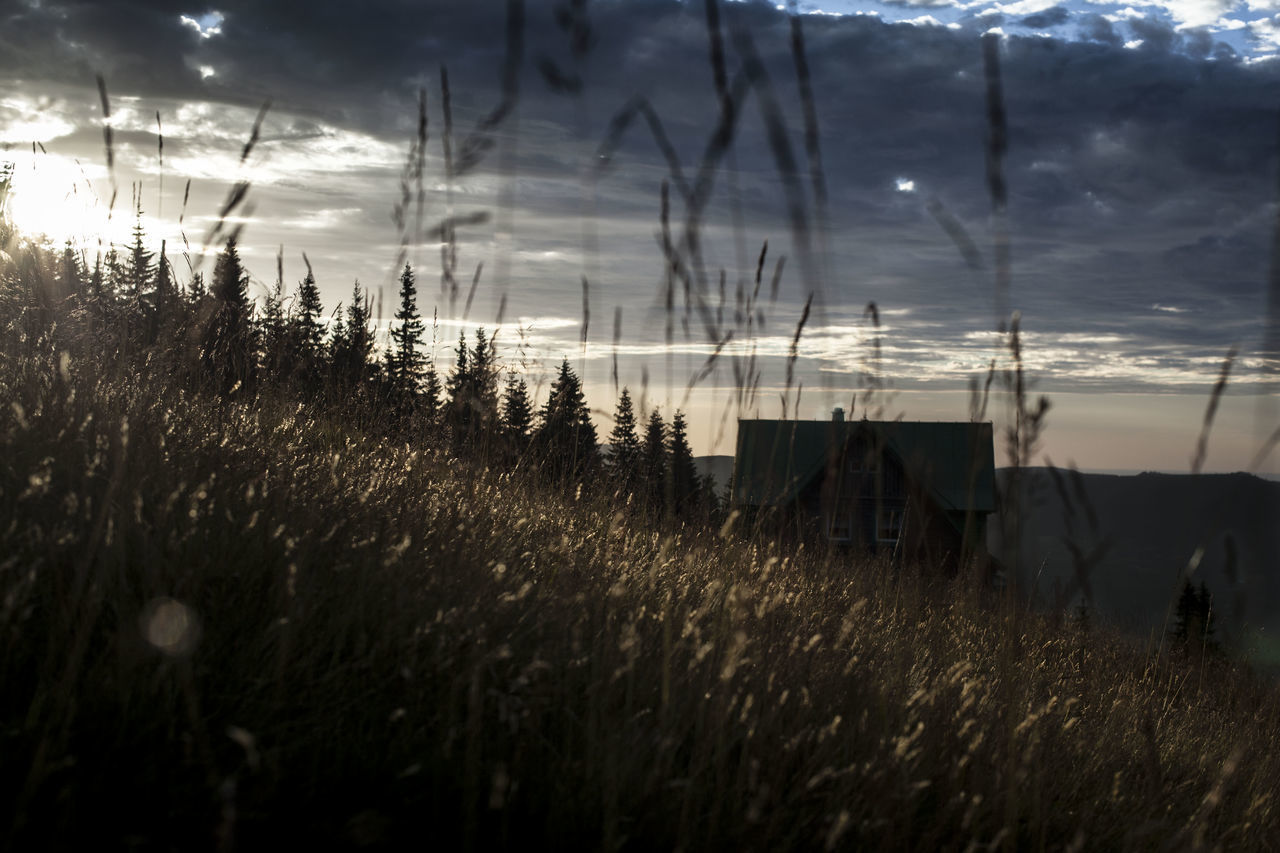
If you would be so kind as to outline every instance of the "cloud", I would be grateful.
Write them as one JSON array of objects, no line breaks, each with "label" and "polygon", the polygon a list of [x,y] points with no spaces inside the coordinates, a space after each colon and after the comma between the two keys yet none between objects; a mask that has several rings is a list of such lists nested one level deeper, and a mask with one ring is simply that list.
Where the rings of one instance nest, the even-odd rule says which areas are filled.
[{"label": "cloud", "polygon": [[1012,17],[1041,13],[1057,7],[1057,0],[1016,0],[1011,3],[996,3],[980,14],[997,13]]},{"label": "cloud", "polygon": [[1145,48],[1159,52],[1168,52],[1182,40],[1173,26],[1153,15],[1140,18],[1134,18],[1128,21],[1128,26],[1138,43]]},{"label": "cloud", "polygon": [[[456,151],[501,101],[504,27],[483,4],[374,2],[359,16],[332,4],[225,2],[216,36],[196,9],[138,1],[101,14],[98,3],[50,0],[0,14],[0,78],[25,81],[21,103],[0,102],[0,120],[47,143],[64,162],[102,160],[93,71],[103,70],[113,97],[121,184],[142,180],[147,203],[158,192],[153,113],[162,112],[166,136],[165,214],[177,213],[186,177],[194,181],[189,223],[215,209],[238,177],[251,178],[257,209],[245,236],[258,279],[273,278],[276,246],[286,242],[290,278],[305,250],[317,268],[328,305],[348,296],[353,277],[378,287],[401,249],[391,210],[401,202],[400,172],[414,135],[419,87],[427,89],[429,137],[424,202],[428,225],[448,214],[490,213],[461,235],[459,275],[485,265],[470,322],[491,321],[505,296],[507,316],[577,316],[582,274],[591,278],[594,318],[622,307],[627,344],[649,352],[665,343],[664,264],[656,247],[662,183],[677,186],[644,118],[630,123],[606,171],[597,171],[597,151],[619,109],[636,95],[648,99],[688,182],[711,145],[717,104],[702,7],[654,0],[591,5],[591,50],[579,57],[545,6],[527,3],[517,112],[497,123],[478,168],[451,183],[443,179],[440,66],[449,68]],[[1280,67],[1233,60],[1208,34],[1157,16],[1166,5],[1077,16],[1081,40],[1021,38],[1013,26],[1000,47],[1010,139],[1006,162],[1014,261],[1011,306],[1021,309],[1045,350],[1039,365],[1056,381],[1130,389],[1177,382],[1177,373],[1220,358],[1227,344],[1256,334],[1268,246],[1273,99]],[[854,327],[866,302],[909,311],[890,331],[898,370],[915,382],[957,382],[992,353],[963,335],[995,326],[985,154],[985,84],[975,32],[993,25],[999,15],[965,19],[964,29],[890,23],[866,16],[804,18],[826,181],[831,259],[813,329]],[[733,132],[735,176],[718,173],[705,211],[704,249],[710,306],[732,319],[738,279],[751,283],[761,242],[769,239],[769,262],[789,256],[765,334],[785,343],[807,294],[787,209],[797,195],[813,228],[812,188],[786,14],[757,2],[722,7],[726,29],[748,32],[769,76],[781,126],[766,127],[764,94],[750,93]],[[984,270],[974,274],[926,204],[940,202],[983,256]],[[1060,27],[1071,18],[1060,4],[993,6],[1031,28]],[[425,304],[450,304],[438,286],[438,245],[415,249]],[[553,92],[535,68],[544,57],[583,81],[579,96]],[[672,332],[692,354],[704,354],[706,335],[695,315],[685,338],[682,292]],[[237,164],[259,104],[273,99],[256,152],[242,168]],[[853,356],[835,332],[821,338],[824,363]],[[773,131],[784,131],[795,173],[782,166]],[[678,235],[685,215],[678,189],[671,190],[671,220]],[[1178,13],[1189,21],[1215,4],[1191,4]],[[731,36],[727,49],[731,79],[741,59]],[[592,342],[611,336],[610,323],[592,323]],[[553,345],[576,347],[577,331],[569,327]],[[1088,339],[1108,341],[1104,356],[1092,359]],[[914,9],[943,9],[957,3],[899,3]],[[724,268],[727,300],[719,306],[718,275]],[[1274,40],[1270,18],[1253,35]]]},{"label": "cloud", "polygon": [[1211,25],[1239,5],[1239,0],[1168,0],[1160,4],[1181,27],[1198,27]]},{"label": "cloud", "polygon": [[1280,14],[1272,17],[1262,19],[1249,23],[1248,28],[1251,37],[1259,42],[1272,45],[1280,45]]},{"label": "cloud", "polygon": [[910,8],[927,8],[931,9],[954,8],[962,8],[966,5],[964,0],[884,0],[883,5]]},{"label": "cloud", "polygon": [[1071,12],[1064,6],[1056,5],[1023,18],[1019,23],[1023,26],[1036,29],[1046,29],[1062,25],[1071,19]]},{"label": "cloud", "polygon": [[1112,21],[1100,14],[1094,14],[1086,17],[1081,23],[1082,36],[1087,39],[1116,47],[1120,46],[1123,40],[1115,30]]}]

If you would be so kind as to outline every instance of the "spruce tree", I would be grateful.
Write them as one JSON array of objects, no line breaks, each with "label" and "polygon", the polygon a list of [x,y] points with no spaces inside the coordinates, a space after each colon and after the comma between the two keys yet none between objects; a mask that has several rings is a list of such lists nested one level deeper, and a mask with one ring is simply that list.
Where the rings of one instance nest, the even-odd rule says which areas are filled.
[{"label": "spruce tree", "polygon": [[81,289],[83,278],[83,270],[79,256],[75,251],[70,240],[67,240],[62,253],[60,271],[58,278],[60,296],[65,298],[79,293]]},{"label": "spruce tree", "polygon": [[374,331],[372,325],[372,300],[367,290],[363,290],[357,280],[354,284],[351,299],[346,308],[341,337],[342,343],[339,370],[346,381],[357,383],[363,382],[369,375],[369,366],[374,344]]},{"label": "spruce tree", "polygon": [[1175,625],[1173,631],[1175,639],[1186,644],[1189,637],[1194,634],[1195,629],[1194,624],[1197,618],[1198,605],[1196,592],[1190,580],[1186,580],[1181,590],[1177,604]]},{"label": "spruce tree", "polygon": [[103,266],[104,294],[113,305],[118,304],[124,294],[125,280],[124,270],[118,251],[113,244],[108,250],[104,259]]},{"label": "spruce tree", "polygon": [[496,359],[496,351],[492,337],[487,337],[484,328],[478,328],[474,334],[474,341],[469,362],[467,393],[469,406],[468,429],[468,439],[473,440],[488,434],[498,425],[498,384],[499,374]]},{"label": "spruce tree", "polygon": [[466,423],[469,410],[468,392],[470,384],[469,352],[464,333],[460,332],[455,352],[455,366],[446,381],[445,390],[447,397],[443,414],[446,429],[455,437],[462,432],[462,424]]},{"label": "spruce tree", "polygon": [[305,369],[315,364],[322,350],[324,328],[321,320],[323,309],[319,290],[312,270],[309,267],[305,278],[298,284],[296,306],[292,324],[295,342],[301,366]]},{"label": "spruce tree", "polygon": [[718,525],[728,513],[726,499],[713,475],[709,472],[699,477],[695,502],[706,518],[714,520]]},{"label": "spruce tree", "polygon": [[250,325],[251,309],[248,294],[248,276],[241,263],[234,238],[229,239],[224,250],[219,256],[215,265],[211,290],[215,305],[215,311],[206,328],[204,344],[204,360],[207,369],[220,392],[228,392],[239,384],[247,384],[253,377],[253,337]]},{"label": "spruce tree", "polygon": [[608,440],[611,445],[608,462],[614,489],[623,495],[634,491],[637,483],[642,447],[637,432],[637,422],[629,390],[624,387],[619,397],[614,419],[614,425]]},{"label": "spruce tree", "polygon": [[455,441],[459,444],[473,444],[492,433],[498,422],[498,373],[495,350],[492,339],[487,337],[482,327],[475,331],[475,344],[468,350],[464,336],[460,334],[458,345],[458,360],[454,371],[448,379],[448,425]]},{"label": "spruce tree", "polygon": [[1216,648],[1214,616],[1212,596],[1203,580],[1197,588],[1189,579],[1184,582],[1177,605],[1175,626],[1173,630],[1174,639],[1181,643],[1190,651],[1197,653],[1205,649],[1211,650]]},{"label": "spruce tree", "polygon": [[387,364],[390,383],[396,392],[410,396],[417,391],[426,357],[418,350],[423,340],[424,326],[416,302],[417,293],[414,274],[410,265],[406,263],[400,277],[400,306],[395,315],[396,324],[391,329],[391,346],[387,356]]},{"label": "spruce tree", "polygon": [[109,309],[109,301],[104,272],[102,255],[100,251],[96,256],[93,270],[89,276],[87,298],[88,315],[91,334],[97,335],[106,321]]},{"label": "spruce tree", "polygon": [[668,440],[669,447],[670,485],[670,499],[673,510],[678,513],[684,513],[695,508],[697,501],[700,480],[687,437],[687,426],[684,414],[678,410],[674,413]]},{"label": "spruce tree", "polygon": [[290,332],[288,320],[285,314],[282,279],[278,277],[268,294],[264,303],[260,326],[263,351],[262,362],[267,375],[277,380],[285,378],[292,370],[291,347],[289,339]]},{"label": "spruce tree", "polygon": [[532,405],[525,380],[513,373],[509,377],[503,394],[501,418],[501,432],[504,444],[513,460],[519,460],[528,449],[534,417]]},{"label": "spruce tree", "polygon": [[658,410],[654,409],[651,413],[646,426],[640,460],[639,489],[645,504],[651,510],[657,510],[663,506],[667,490],[669,466],[668,462],[669,456],[666,426]]},{"label": "spruce tree", "polygon": [[157,341],[162,330],[174,321],[178,306],[178,295],[166,254],[166,241],[162,241],[161,248],[157,261],[151,288],[153,303],[152,323],[149,329],[149,340],[152,344]]},{"label": "spruce tree", "polygon": [[231,238],[217,258],[213,274],[211,293],[221,307],[234,316],[236,322],[247,323],[250,312],[250,304],[248,294],[248,275],[243,268],[236,245],[235,238]]},{"label": "spruce tree", "polygon": [[122,268],[120,281],[122,293],[131,305],[140,307],[143,297],[151,283],[152,275],[151,263],[155,253],[147,251],[145,245],[145,232],[142,225],[142,211],[139,205],[136,214],[136,220],[132,232],[133,240]]},{"label": "spruce tree", "polygon": [[[202,272],[195,272],[189,285],[188,292],[188,297],[192,307],[198,309],[204,300],[209,294]],[[98,282],[101,283],[101,265],[95,268],[95,276]]]},{"label": "spruce tree", "polygon": [[568,479],[580,477],[594,468],[598,460],[597,438],[579,379],[565,358],[542,411],[536,434],[538,449],[545,469],[556,479]]},{"label": "spruce tree", "polygon": [[1201,581],[1197,592],[1196,601],[1198,620],[1198,633],[1191,639],[1198,649],[1207,650],[1217,650],[1215,617],[1214,616],[1213,598],[1205,582]]},{"label": "spruce tree", "polygon": [[106,285],[102,256],[99,251],[95,259],[95,264],[92,272],[89,278],[89,294],[91,299],[95,302],[101,302],[105,296]]},{"label": "spruce tree", "polygon": [[443,387],[433,360],[428,360],[424,376],[422,386],[421,416],[429,433],[437,433],[442,415],[442,408],[444,404],[441,398]]},{"label": "spruce tree", "polygon": [[345,378],[343,366],[349,344],[346,325],[344,306],[340,301],[335,309],[334,317],[329,326],[329,337],[326,350],[329,377],[340,382]]}]

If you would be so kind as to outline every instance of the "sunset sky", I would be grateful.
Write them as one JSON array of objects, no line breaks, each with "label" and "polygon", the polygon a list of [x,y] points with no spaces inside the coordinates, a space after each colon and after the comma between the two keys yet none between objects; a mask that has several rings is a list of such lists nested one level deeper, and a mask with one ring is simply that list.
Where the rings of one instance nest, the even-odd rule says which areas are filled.
[{"label": "sunset sky", "polygon": [[[730,81],[754,53],[768,74],[747,87],[731,150],[722,159],[700,229],[712,326],[676,293],[673,315],[664,310],[665,266],[658,242],[662,182],[671,172],[643,117],[632,122],[607,163],[599,154],[613,118],[635,95],[647,98],[691,184],[720,115],[703,1],[595,0],[575,19],[571,3],[525,2],[517,41],[509,44],[507,15],[521,4],[498,2],[246,2],[8,0],[0,6],[0,158],[16,165],[8,214],[24,232],[75,243],[92,263],[103,241],[128,242],[137,185],[145,228],[185,281],[193,268],[210,272],[217,245],[204,246],[233,185],[252,184],[234,219],[257,297],[267,292],[282,245],[288,289],[313,265],[328,309],[348,298],[355,278],[381,296],[384,318],[394,310],[396,265],[406,233],[393,216],[416,129],[419,89],[427,93],[424,230],[450,214],[458,217],[458,295],[442,293],[438,242],[409,239],[424,315],[440,312],[436,362],[447,368],[459,329],[500,324],[499,355],[544,382],[564,356],[582,373],[603,436],[615,401],[612,367],[645,403],[689,412],[695,453],[732,453],[735,416],[779,417],[792,335],[810,293],[814,307],[798,343],[789,413],[822,418],[866,387],[878,336],[882,390],[852,411],[933,421],[969,418],[969,382],[1003,352],[996,326],[999,308],[1021,311],[1028,376],[1054,403],[1042,449],[1056,462],[1094,470],[1187,470],[1212,387],[1228,349],[1240,351],[1209,447],[1207,470],[1244,470],[1280,419],[1262,364],[1280,140],[1280,0],[1147,0],[1131,3],[974,2],[802,3],[795,12],[767,3],[723,3],[720,13]],[[986,183],[986,111],[981,39],[999,33],[1009,132],[1006,172],[1013,282],[1006,303],[995,297],[992,206]],[[790,13],[802,15],[827,199],[825,224],[815,197],[791,42]],[[442,66],[451,80],[454,154],[479,139],[477,165],[449,181],[443,159]],[[751,291],[763,240],[770,243],[759,301],[764,327],[735,324],[735,291]],[[736,408],[734,359],[742,371],[753,348],[760,374],[755,400]],[[108,91],[115,168],[107,167],[97,74]],[[721,337],[736,327],[710,375],[686,389]],[[671,223],[678,240],[686,215],[678,180],[671,183]],[[243,164],[241,153],[265,101],[261,138]],[[966,232],[978,254],[967,259],[944,225]],[[484,127],[502,102],[505,66],[512,108]],[[787,256],[774,301],[769,280],[778,256]],[[1007,411],[997,395],[988,416],[1003,425]],[[869,301],[880,309],[878,332],[865,316]],[[411,190],[407,232],[413,238],[416,207]],[[466,292],[483,262],[470,312]],[[1280,452],[1260,472],[1280,474]]]}]

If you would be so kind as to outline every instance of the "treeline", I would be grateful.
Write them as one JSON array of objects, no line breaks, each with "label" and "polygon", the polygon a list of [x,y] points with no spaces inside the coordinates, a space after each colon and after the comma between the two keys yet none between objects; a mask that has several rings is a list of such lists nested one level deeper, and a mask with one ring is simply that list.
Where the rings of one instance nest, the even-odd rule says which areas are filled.
[{"label": "treeline", "polygon": [[495,336],[478,327],[470,342],[460,333],[451,366],[443,370],[428,352],[426,323],[419,309],[415,270],[407,263],[400,274],[398,301],[385,346],[380,353],[370,291],[355,282],[349,299],[327,317],[310,263],[305,277],[287,293],[280,261],[275,281],[261,306],[249,296],[249,277],[232,236],[218,255],[209,281],[198,271],[181,284],[162,246],[159,254],[149,251],[139,215],[130,246],[99,253],[92,265],[69,242],[60,254],[17,239],[8,225],[0,234],[0,245],[8,246],[0,308],[17,344],[55,346],[72,356],[164,373],[193,391],[240,399],[263,393],[285,393],[427,448],[447,450],[472,463],[527,473],[553,486],[596,491],[646,515],[713,521],[724,511],[712,479],[699,476],[690,447],[686,417],[677,410],[668,422],[657,410],[638,413],[628,389],[622,388],[606,445],[601,443],[579,378],[565,358],[540,407],[523,373],[500,360]]}]

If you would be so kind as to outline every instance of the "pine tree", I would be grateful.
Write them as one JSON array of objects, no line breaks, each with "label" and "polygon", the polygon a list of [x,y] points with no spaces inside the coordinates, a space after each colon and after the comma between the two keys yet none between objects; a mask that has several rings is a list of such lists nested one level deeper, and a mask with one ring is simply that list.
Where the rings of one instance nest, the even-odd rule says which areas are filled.
[{"label": "pine tree", "polygon": [[109,310],[109,302],[101,252],[95,256],[95,264],[88,281],[87,304],[90,332],[94,335],[98,334],[107,319]]},{"label": "pine tree", "polygon": [[[199,308],[204,300],[209,294],[202,272],[195,272],[189,285],[188,292],[189,301],[193,308]],[[95,275],[100,283],[101,279],[100,263],[95,271]]]},{"label": "pine tree", "polygon": [[294,339],[301,368],[305,371],[315,365],[322,350],[324,335],[324,327],[321,319],[323,311],[320,294],[313,272],[309,267],[307,273],[298,285],[295,311],[292,323]]},{"label": "pine tree", "polygon": [[92,301],[101,303],[105,296],[106,285],[103,263],[102,253],[98,253],[95,259],[95,265],[89,279],[89,294]]},{"label": "pine tree", "polygon": [[1173,632],[1175,639],[1184,643],[1194,631],[1193,623],[1197,609],[1195,589],[1188,579],[1184,584],[1180,593],[1176,608],[1176,620]]},{"label": "pine tree", "polygon": [[697,502],[700,480],[687,437],[687,426],[684,414],[678,410],[674,413],[668,440],[669,447],[670,485],[670,505],[676,513],[682,514],[694,509]]},{"label": "pine tree", "polygon": [[501,418],[501,432],[504,444],[513,460],[521,459],[528,448],[534,419],[532,405],[525,380],[513,373],[509,377],[503,394]]},{"label": "pine tree", "polygon": [[341,339],[342,343],[339,370],[346,381],[359,384],[369,377],[370,360],[374,344],[374,331],[372,325],[372,300],[367,290],[363,290],[357,280],[354,284],[350,303],[346,307]]},{"label": "pine tree", "polygon": [[411,395],[417,391],[426,357],[418,349],[423,339],[424,325],[417,308],[415,278],[410,265],[406,263],[400,278],[400,306],[395,315],[398,325],[392,327],[391,334],[392,345],[387,355],[388,376],[394,391],[406,395]]},{"label": "pine tree", "polygon": [[1215,617],[1214,616],[1213,598],[1204,581],[1201,581],[1197,592],[1196,601],[1198,620],[1198,631],[1191,641],[1201,650],[1217,650]]},{"label": "pine tree", "polygon": [[340,301],[335,309],[335,313],[332,321],[329,325],[329,337],[326,349],[329,375],[332,379],[342,381],[344,374],[342,365],[345,360],[345,354],[349,345],[347,334],[344,306]]},{"label": "pine tree", "polygon": [[292,370],[290,332],[284,307],[283,280],[278,276],[272,288],[267,294],[260,323],[263,352],[263,366],[268,375],[277,380],[285,378]]},{"label": "pine tree", "polygon": [[421,415],[428,432],[437,434],[442,414],[442,408],[444,404],[441,399],[443,387],[437,370],[433,361],[428,361],[424,375],[421,399]]},{"label": "pine tree", "polygon": [[123,294],[124,280],[124,269],[117,250],[113,244],[108,250],[104,259],[103,268],[104,292],[109,295],[110,301],[117,302]]},{"label": "pine tree", "polygon": [[658,410],[654,409],[651,413],[646,426],[641,455],[639,482],[645,505],[651,510],[657,510],[663,506],[667,489],[669,458],[666,426]]},{"label": "pine tree", "polygon": [[498,423],[498,372],[495,349],[492,338],[487,337],[482,327],[476,330],[473,345],[468,351],[464,335],[459,336],[457,364],[448,381],[448,425],[455,441],[460,445],[474,445],[486,436],[492,435]]},{"label": "pine tree", "polygon": [[1203,650],[1216,649],[1214,616],[1212,596],[1203,581],[1196,587],[1187,579],[1179,596],[1176,612],[1176,623],[1173,631],[1174,639],[1181,643],[1190,651],[1197,653]]},{"label": "pine tree", "polygon": [[228,392],[240,384],[248,384],[252,378],[254,344],[251,326],[251,310],[248,294],[248,276],[241,263],[236,247],[235,239],[231,237],[217,260],[213,274],[212,293],[216,309],[206,329],[204,344],[204,358],[206,367],[220,392]]},{"label": "pine tree", "polygon": [[597,438],[580,382],[565,358],[542,411],[536,434],[536,440],[542,463],[553,478],[560,480],[580,477],[594,468],[598,460]]},{"label": "pine tree", "polygon": [[624,387],[619,397],[614,419],[614,426],[608,439],[611,446],[608,463],[613,487],[621,494],[630,494],[636,489],[642,449],[637,432],[637,422],[629,390]]},{"label": "pine tree", "polygon": [[156,343],[162,330],[173,322],[178,303],[177,289],[172,277],[171,270],[166,257],[166,241],[162,241],[160,253],[157,262],[151,288],[153,307],[148,334],[149,343]]},{"label": "pine tree", "polygon": [[445,382],[445,391],[447,398],[443,414],[446,428],[455,436],[460,432],[460,424],[466,421],[466,413],[469,408],[467,401],[468,388],[470,383],[469,352],[464,333],[460,332],[455,352],[455,366]]},{"label": "pine tree", "polygon": [[83,278],[83,269],[79,256],[75,251],[70,240],[66,240],[63,250],[58,280],[60,296],[65,298],[79,293],[81,289]]},{"label": "pine tree", "polygon": [[222,253],[220,253],[215,264],[211,293],[224,309],[231,312],[239,322],[247,322],[250,311],[248,292],[248,274],[244,271],[238,252],[235,239],[231,238],[227,243]]},{"label": "pine tree", "polygon": [[142,211],[140,205],[136,212],[136,220],[132,231],[133,241],[130,247],[129,254],[123,263],[120,282],[122,292],[128,302],[134,306],[140,306],[143,298],[152,280],[151,264],[154,253],[147,251],[145,245],[145,232],[142,225]]},{"label": "pine tree", "polygon": [[492,432],[498,424],[498,387],[499,373],[496,358],[496,351],[492,337],[487,337],[484,328],[478,328],[475,332],[469,367],[470,438],[474,439]]}]

